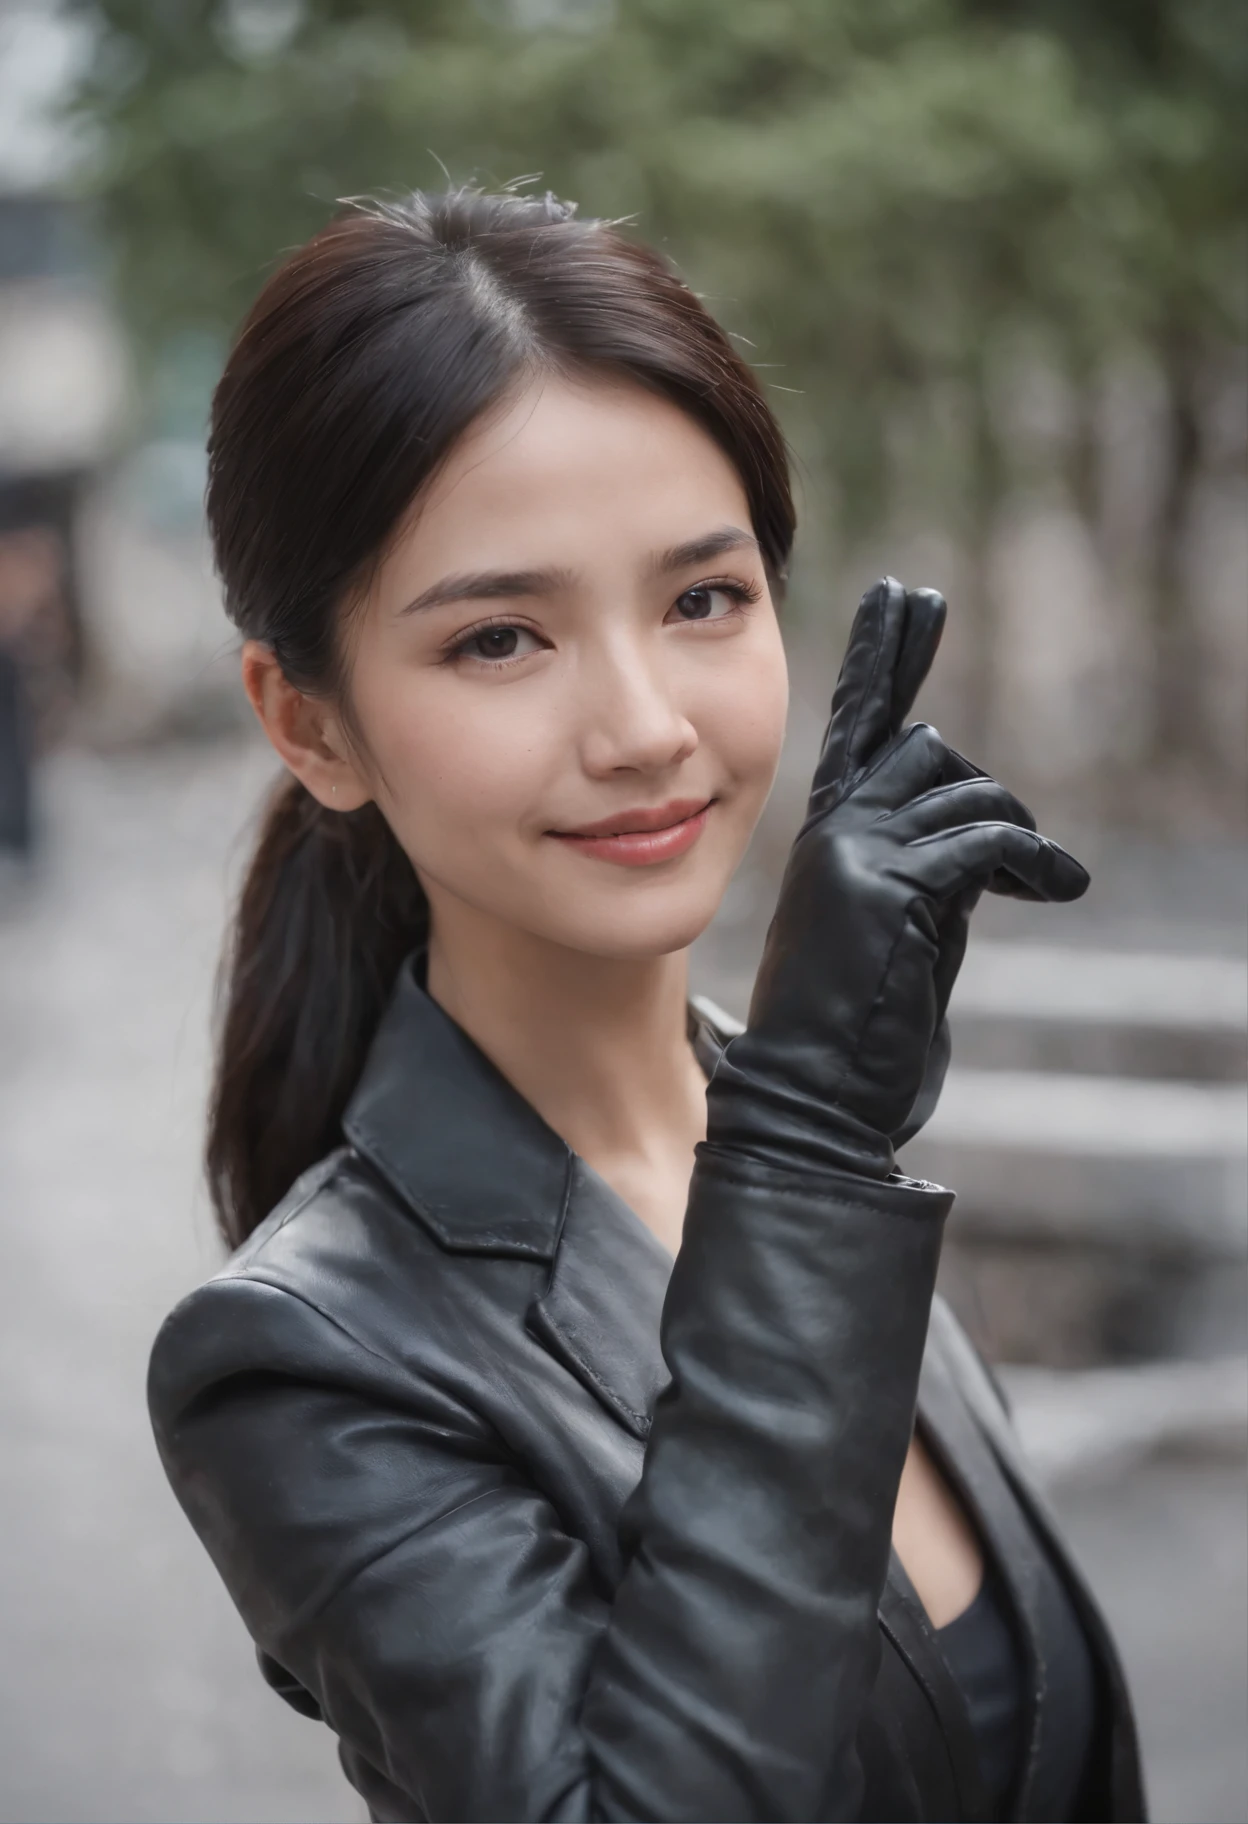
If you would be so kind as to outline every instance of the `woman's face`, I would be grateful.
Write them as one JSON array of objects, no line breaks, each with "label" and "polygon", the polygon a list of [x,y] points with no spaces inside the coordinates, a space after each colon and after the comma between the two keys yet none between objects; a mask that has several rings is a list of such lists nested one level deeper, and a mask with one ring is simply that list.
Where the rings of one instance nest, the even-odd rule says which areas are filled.
[{"label": "woman's face", "polygon": [[762,809],[778,763],[787,707],[787,673],[777,620],[738,473],[710,437],[672,404],[631,385],[575,385],[545,379],[468,433],[437,476],[382,566],[349,635],[350,693],[364,779],[426,887],[436,923],[462,905],[561,946],[618,959],[664,954],[688,945],[710,922]]}]

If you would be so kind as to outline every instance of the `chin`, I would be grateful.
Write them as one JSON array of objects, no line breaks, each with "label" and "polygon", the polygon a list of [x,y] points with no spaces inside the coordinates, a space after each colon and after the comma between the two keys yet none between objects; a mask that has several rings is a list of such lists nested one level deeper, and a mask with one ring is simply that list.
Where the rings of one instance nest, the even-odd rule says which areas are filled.
[{"label": "chin", "polygon": [[712,894],[680,895],[680,903],[648,905],[634,896],[621,894],[616,904],[599,909],[601,914],[549,934],[559,942],[584,953],[619,960],[638,961],[654,958],[687,949],[711,924],[723,893]]}]

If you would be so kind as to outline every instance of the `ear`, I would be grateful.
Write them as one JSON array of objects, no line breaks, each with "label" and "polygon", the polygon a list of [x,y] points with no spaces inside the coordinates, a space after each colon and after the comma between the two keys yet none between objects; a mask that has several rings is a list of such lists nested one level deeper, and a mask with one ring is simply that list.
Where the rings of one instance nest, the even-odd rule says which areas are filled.
[{"label": "ear", "polygon": [[276,752],[309,792],[329,810],[351,811],[370,801],[373,793],[353,756],[339,717],[328,700],[304,694],[287,680],[270,646],[248,639],[242,649],[242,683],[253,708]]}]

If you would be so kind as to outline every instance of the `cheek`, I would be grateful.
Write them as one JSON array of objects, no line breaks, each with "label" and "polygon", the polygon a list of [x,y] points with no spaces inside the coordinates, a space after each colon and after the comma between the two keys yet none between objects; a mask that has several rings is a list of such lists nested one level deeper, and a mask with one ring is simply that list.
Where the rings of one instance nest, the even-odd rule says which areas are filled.
[{"label": "cheek", "polygon": [[541,739],[547,725],[523,711],[518,699],[523,693],[502,691],[463,692],[440,674],[419,673],[374,691],[356,705],[375,764],[382,807],[415,864],[438,872],[443,863],[461,854],[480,856],[493,835],[502,838],[515,832],[540,796],[549,761]]},{"label": "cheek", "polygon": [[780,631],[773,625],[739,652],[714,680],[714,688],[703,690],[697,718],[701,734],[719,762],[749,802],[762,802],[774,778],[784,740],[788,706],[788,672]]}]

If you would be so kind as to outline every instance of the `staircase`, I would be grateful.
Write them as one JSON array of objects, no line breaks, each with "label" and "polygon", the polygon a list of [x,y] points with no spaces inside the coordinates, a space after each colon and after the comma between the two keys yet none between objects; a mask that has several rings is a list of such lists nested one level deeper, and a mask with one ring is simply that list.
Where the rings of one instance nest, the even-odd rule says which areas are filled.
[{"label": "staircase", "polygon": [[997,1360],[1072,1368],[1117,1360],[1235,1355],[1248,1344],[1248,967],[1236,958],[1008,944],[973,940],[950,1005],[955,1060],[934,1119],[901,1155],[903,1170],[951,1185],[959,1194],[946,1244],[943,1288],[983,1348]]}]

